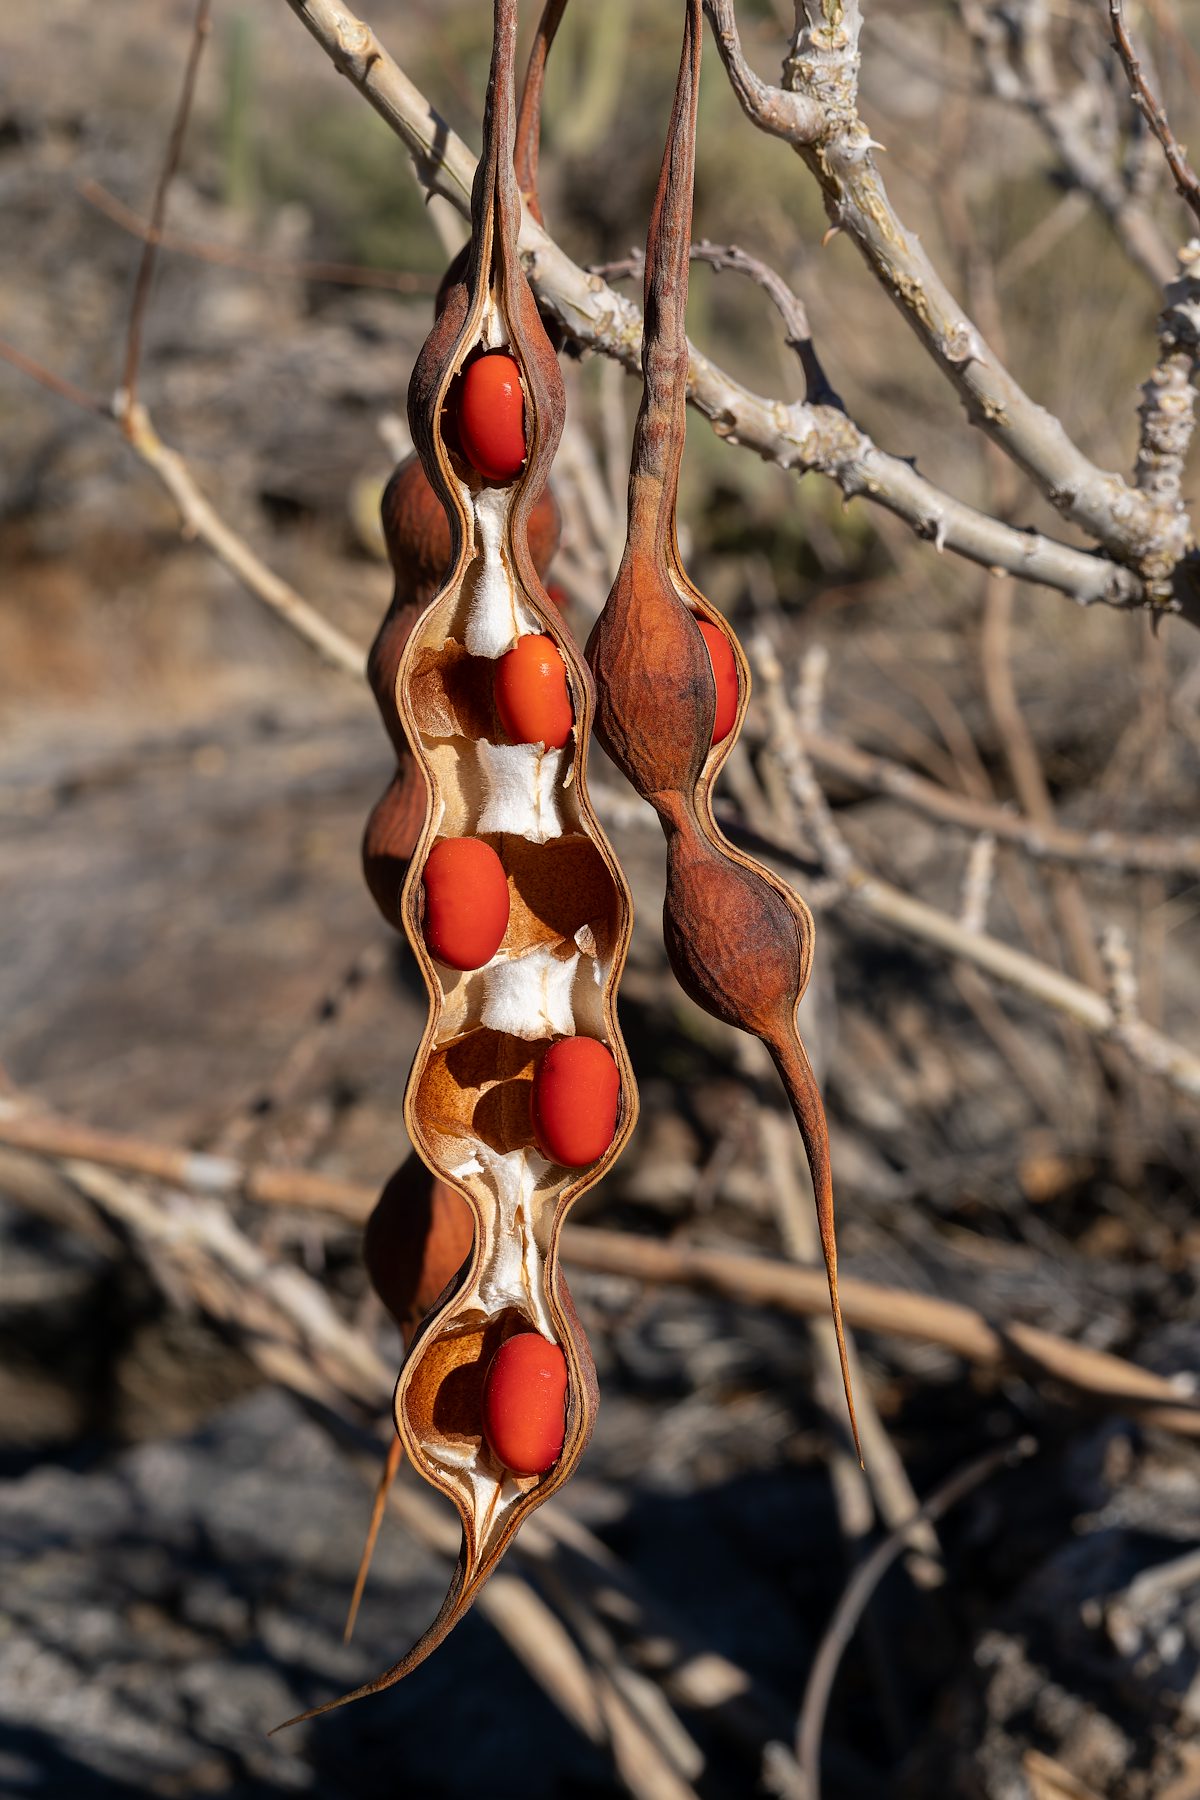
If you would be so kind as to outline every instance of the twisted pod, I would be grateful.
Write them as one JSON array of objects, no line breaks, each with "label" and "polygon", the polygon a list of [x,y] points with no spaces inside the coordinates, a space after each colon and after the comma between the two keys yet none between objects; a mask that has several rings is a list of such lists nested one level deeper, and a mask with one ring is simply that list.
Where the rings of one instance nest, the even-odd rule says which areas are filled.
[{"label": "twisted pod", "polygon": [[668,846],[664,936],[671,967],[684,990],[711,1015],[761,1038],[776,1064],[798,1123],[811,1171],[847,1402],[857,1449],[858,1439],[837,1289],[837,1262],[827,1128],[821,1098],[796,1025],[796,1012],[810,974],[814,936],[812,913],[790,887],[731,845],[715,825],[711,800],[713,785],[739,731],[751,690],[747,660],[728,624],[692,584],[680,562],[676,530],[678,480],[685,436],[688,349],[685,331],[701,42],[701,0],[688,0],[680,70],[647,242],[642,400],[635,427],[630,475],[628,538],[617,578],[586,647],[598,694],[596,732],[610,757],[659,815]]},{"label": "twisted pod", "polygon": [[[396,1433],[413,1465],[457,1506],[463,1539],[454,1579],[436,1619],[400,1662],[331,1706],[385,1689],[417,1667],[461,1618],[526,1516],[570,1475],[590,1434],[597,1402],[594,1366],[558,1263],[558,1238],[568,1206],[609,1167],[634,1126],[637,1094],[615,1016],[615,991],[632,927],[629,891],[586,797],[586,749],[595,700],[588,670],[545,592],[531,547],[531,518],[561,435],[565,399],[557,360],[517,257],[520,199],[513,165],[515,0],[495,0],[493,54],[467,266],[445,289],[442,309],[415,364],[409,394],[409,422],[422,467],[449,527],[449,573],[427,606],[409,621],[395,676],[396,713],[424,789],[424,815],[397,908],[428,988],[430,1011],[404,1099],[408,1132],[426,1166],[471,1209],[474,1249],[450,1291],[416,1329],[394,1393]],[[376,673],[405,629],[398,607]]]}]

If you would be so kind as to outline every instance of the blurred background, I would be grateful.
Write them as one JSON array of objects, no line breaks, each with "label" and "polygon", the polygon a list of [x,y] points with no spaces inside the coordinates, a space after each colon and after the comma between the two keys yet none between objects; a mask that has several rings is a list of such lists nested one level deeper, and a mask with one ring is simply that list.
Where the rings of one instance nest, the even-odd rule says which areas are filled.
[{"label": "blurred background", "polygon": [[[385,1525],[353,1646],[340,1644],[400,1342],[362,1273],[354,1211],[197,1196],[195,1174],[149,1179],[0,1146],[0,1795],[584,1796],[801,1794],[789,1746],[818,1647],[851,1572],[918,1499],[976,1458],[1030,1434],[1037,1452],[993,1471],[880,1578],[839,1669],[823,1726],[825,1795],[1173,1799],[1200,1794],[1200,1462],[1193,1437],[1097,1406],[1016,1361],[995,1368],[883,1330],[859,1333],[860,1383],[878,1432],[869,1484],[848,1459],[823,1327],[760,1303],[583,1267],[567,1273],[601,1373],[600,1423],[549,1538],[534,1538],[430,1663],[392,1692],[268,1741],[266,1728],[379,1672],[420,1635],[449,1581],[450,1509],[415,1492]],[[368,690],[322,663],[181,528],[173,501],[106,420],[0,365],[0,1123],[46,1115],[270,1169],[302,1167],[371,1194],[407,1154],[400,1100],[426,1007],[412,960],[374,912],[358,867],[361,827],[394,762]],[[872,873],[955,919],[966,897],[989,934],[1089,983],[1102,929],[1122,928],[1144,1017],[1197,1055],[1200,637],[994,580],[821,479],[771,468],[691,419],[680,528],[688,569],[746,640],[773,644],[790,701],[806,679],[808,744],[839,841]],[[1174,1376],[1184,1411],[1198,1354],[1195,1100],[1055,1011],[853,904],[832,880],[819,806],[799,803],[759,702],[720,788],[724,815],[818,902],[818,967],[801,1017],[830,1111],[843,1275],[977,1308]],[[406,441],[404,390],[459,223],[426,205],[402,149],[279,0],[217,0],[146,332],[140,396],[219,514],[319,611],[365,647],[391,595],[375,511]],[[996,11],[903,3],[866,9],[862,98],[894,204],[1023,383],[1103,468],[1131,469],[1161,288],[1072,178],[1041,103],[993,96],[972,40]],[[185,0],[47,0],[0,15],[0,338],[89,393],[117,388],[138,251],[190,38]],[[675,989],[661,948],[661,836],[597,753],[595,793],[639,907],[621,1017],[643,1093],[640,1130],[612,1176],[577,1207],[578,1223],[691,1247],[812,1261],[802,1171],[769,1066]],[[860,426],[963,499],[1063,535],[1056,517],[984,443],[844,235],[829,241],[817,188],[791,151],[744,121],[708,38],[702,91],[695,230],[767,260],[803,298],[826,373]],[[624,258],[643,236],[678,49],[677,6],[569,8],[548,74],[541,176],[547,227],[581,264]],[[634,382],[594,357],[567,363],[570,422],[555,480],[566,533],[556,569],[582,642],[619,558]],[[1048,64],[1075,122],[1171,256],[1187,225],[1107,47],[1107,8],[1064,0],[1049,13]],[[872,790],[848,744],[988,809],[1012,805],[1073,830],[1148,834],[1166,847],[1155,869],[1040,862]],[[374,0],[370,24],[473,149],[491,42],[487,7]],[[755,390],[792,400],[804,384],[777,317],[750,281],[697,266],[688,321],[695,341]],[[1200,116],[1200,7],[1160,0],[1130,18],[1182,141]],[[739,9],[752,64],[775,79],[792,9],[764,2]]]}]

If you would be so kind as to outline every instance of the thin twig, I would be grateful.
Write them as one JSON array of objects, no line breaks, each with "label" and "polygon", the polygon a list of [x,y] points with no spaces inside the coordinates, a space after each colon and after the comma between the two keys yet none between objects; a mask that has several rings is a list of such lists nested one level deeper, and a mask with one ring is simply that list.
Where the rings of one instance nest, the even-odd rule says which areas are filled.
[{"label": "thin twig", "polygon": [[[439,278],[402,271],[318,260],[286,258],[194,238],[162,228],[156,238],[158,248],[213,264],[258,274],[339,285],[367,287],[408,294],[434,294]],[[97,181],[89,179],[79,184],[78,192],[84,200],[123,229],[148,243],[152,226]]]},{"label": "thin twig", "polygon": [[[785,324],[785,343],[799,357],[806,381],[805,401],[813,405],[829,405],[845,413],[845,404],[828,381],[815,349],[806,307],[783,277],[762,260],[734,244],[719,245],[703,239],[689,246],[691,260],[709,265],[716,271],[742,274],[754,282],[767,294]],[[608,280],[627,278],[641,279],[644,267],[644,253],[636,248],[627,259],[592,266],[592,271]]]},{"label": "thin twig", "polygon": [[1131,83],[1132,97],[1160,144],[1178,192],[1198,220],[1200,220],[1200,180],[1192,169],[1172,130],[1164,106],[1149,86],[1124,20],[1123,0],[1109,0],[1109,11],[1114,46]]},{"label": "thin twig", "polygon": [[939,1486],[907,1523],[890,1533],[872,1552],[848,1582],[824,1634],[809,1675],[800,1712],[796,1744],[797,1758],[803,1775],[805,1800],[820,1800],[820,1748],[826,1710],[840,1660],[875,1589],[907,1543],[907,1533],[917,1522],[933,1523],[967,1495],[1006,1466],[1011,1466],[1033,1455],[1038,1445],[1031,1437],[1023,1437],[975,1459]]},{"label": "thin twig", "polygon": [[127,332],[123,379],[115,411],[124,425],[131,417],[137,400],[137,388],[144,324],[162,231],[170,185],[178,168],[191,109],[201,57],[211,26],[211,0],[197,0],[190,46],[180,93],[163,162],[160,169],[133,293]]},{"label": "thin twig", "polygon": [[104,416],[111,416],[111,406],[108,400],[90,393],[54,372],[5,341],[0,340],[0,359],[5,361],[46,389],[85,411]]},{"label": "thin twig", "polygon": [[159,438],[148,413],[140,404],[127,410],[122,423],[127,441],[143,461],[151,468],[175,501],[183,521],[185,534],[200,538],[238,579],[328,663],[359,681],[365,681],[366,652],[318,612],[264,562],[242,537],[226,524],[199,489],[185,460]]},{"label": "thin twig", "polygon": [[[781,687],[782,672],[772,647],[763,636],[756,645],[756,662],[766,690],[773,739],[799,809],[805,815],[813,840],[847,907],[869,915],[974,964],[1081,1025],[1094,1036],[1120,1044],[1134,1060],[1191,1098],[1200,1098],[1200,1055],[1168,1038],[1142,1020],[1120,1021],[1103,993],[986,933],[964,930],[962,922],[873,875],[860,864],[839,830],[812,774]],[[783,862],[794,860],[794,852],[781,842],[773,842],[772,849]]]}]

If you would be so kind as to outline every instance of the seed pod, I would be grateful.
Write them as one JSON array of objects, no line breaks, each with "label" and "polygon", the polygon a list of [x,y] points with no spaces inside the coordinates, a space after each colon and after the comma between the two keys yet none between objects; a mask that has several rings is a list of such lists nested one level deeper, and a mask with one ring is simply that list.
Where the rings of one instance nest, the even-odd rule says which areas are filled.
[{"label": "seed pod", "polygon": [[[469,1204],[474,1224],[473,1253],[449,1294],[418,1328],[398,1379],[394,1407],[397,1434],[412,1464],[455,1503],[463,1525],[462,1549],[453,1583],[437,1618],[407,1656],[343,1701],[386,1688],[418,1666],[463,1614],[525,1517],[570,1475],[590,1434],[597,1400],[593,1362],[558,1264],[559,1234],[569,1204],[607,1169],[633,1128],[637,1096],[615,1015],[615,991],[632,927],[630,895],[586,795],[586,751],[594,704],[590,674],[543,588],[528,542],[534,500],[543,492],[562,427],[564,400],[560,370],[517,256],[520,203],[513,167],[515,0],[494,0],[495,37],[481,157],[473,193],[471,252],[462,282],[452,285],[414,368],[408,400],[413,441],[450,526],[451,566],[444,584],[410,625],[396,675],[396,708],[428,794],[423,824],[400,899],[400,913],[429,994],[430,1012],[405,1096],[405,1118],[413,1144],[428,1167]],[[510,917],[503,950],[481,969],[454,974],[433,961],[423,931],[423,869],[435,840],[483,838],[500,859],[509,885]],[[617,1101],[611,1141],[587,1168],[555,1166],[538,1151],[529,1098],[544,1044],[578,1034],[606,1047],[616,1075]],[[485,1376],[502,1345],[531,1332],[561,1353],[567,1375],[561,1451],[546,1471],[517,1474],[496,1457],[485,1434]],[[446,441],[443,417],[461,373],[481,351],[502,350],[516,362],[523,394],[526,455],[521,473],[501,486],[489,481]],[[550,638],[563,662],[574,724],[564,747],[504,743],[494,721],[494,665],[528,634]]]},{"label": "seed pod", "polygon": [[[729,626],[691,583],[680,562],[675,523],[679,471],[684,442],[688,349],[685,330],[701,36],[701,0],[687,0],[684,46],[667,141],[648,237],[645,268],[644,393],[634,433],[627,544],[616,581],[586,648],[598,692],[596,731],[610,757],[658,813],[668,842],[664,935],[671,967],[684,990],[711,1015],[759,1036],[769,1050],[787,1089],[810,1163],[851,1424],[857,1437],[840,1313],[827,1130],[821,1099],[794,1019],[811,967],[814,925],[805,902],[778,878],[728,843],[714,822],[711,799],[714,781],[735,740],[747,704],[750,682],[747,661]],[[701,626],[721,634],[736,669],[736,713],[717,718],[722,685],[720,645],[707,646]]]}]

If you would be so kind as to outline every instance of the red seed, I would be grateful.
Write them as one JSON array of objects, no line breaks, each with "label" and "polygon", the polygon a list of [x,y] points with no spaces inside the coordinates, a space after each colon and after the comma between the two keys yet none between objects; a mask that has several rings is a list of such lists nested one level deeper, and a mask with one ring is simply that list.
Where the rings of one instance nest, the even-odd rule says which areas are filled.
[{"label": "red seed", "polygon": [[491,482],[506,482],[516,476],[524,465],[526,454],[524,399],[517,362],[504,351],[492,351],[478,357],[464,369],[458,399],[458,436],[463,454],[476,470]]},{"label": "red seed", "polygon": [[597,1162],[611,1144],[616,1128],[620,1087],[619,1071],[609,1050],[597,1040],[578,1036],[557,1040],[546,1053],[536,1073],[531,1091],[532,1124],[538,1147],[550,1161],[573,1169]]},{"label": "red seed", "polygon": [[536,1332],[525,1332],[509,1338],[494,1355],[485,1378],[483,1397],[483,1425],[493,1455],[508,1469],[518,1475],[542,1474],[552,1467],[561,1453],[565,1432],[565,1405],[567,1389],[567,1366],[562,1350]]},{"label": "red seed", "polygon": [[696,619],[711,661],[716,687],[716,708],[712,740],[713,745],[720,742],[730,733],[736,717],[739,697],[737,665],[729,638],[719,627],[706,620]]},{"label": "red seed", "polygon": [[574,720],[563,657],[551,637],[539,634],[528,634],[495,665],[494,692],[499,719],[507,735],[516,742],[543,743],[549,748],[563,748],[570,736]]},{"label": "red seed", "polygon": [[422,875],[425,897],[424,933],[431,955],[454,969],[467,970],[479,968],[491,960],[505,935],[509,916],[509,890],[503,864],[493,848],[479,839],[456,838],[439,840],[428,857]]}]

